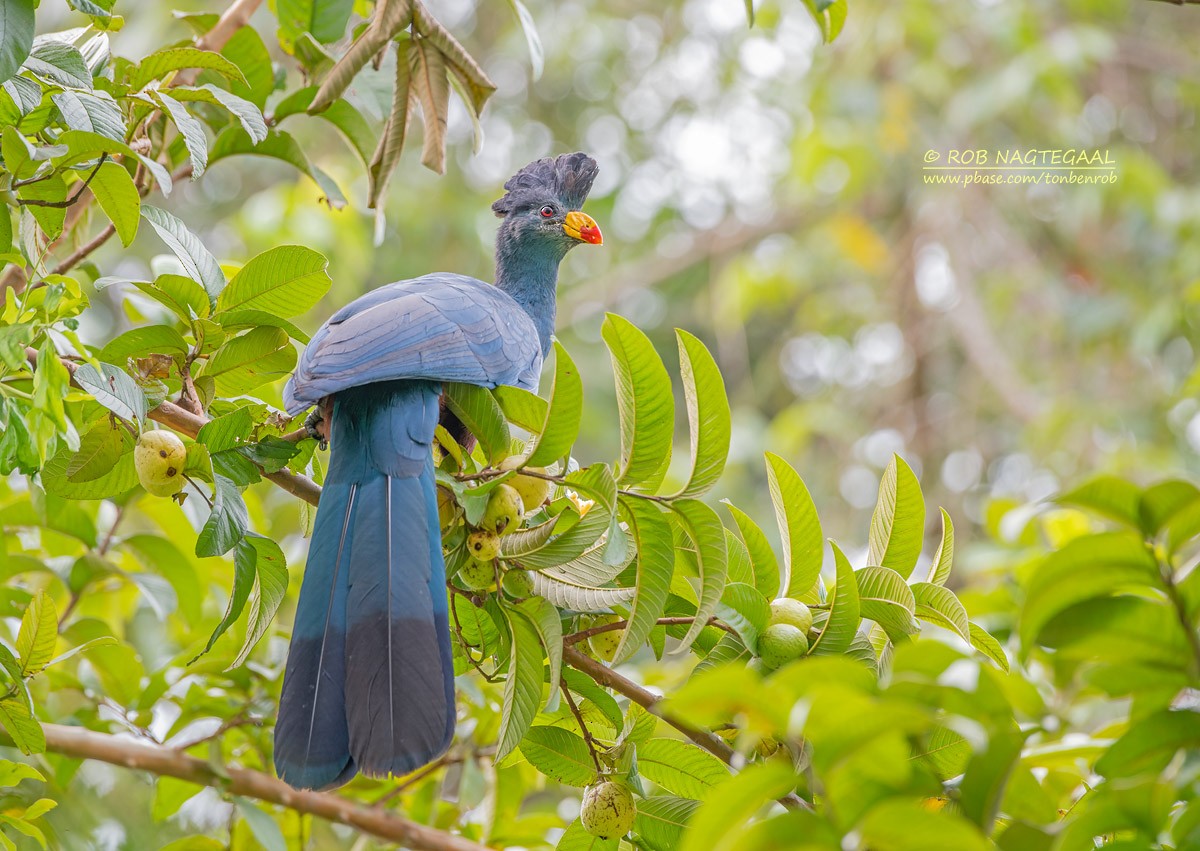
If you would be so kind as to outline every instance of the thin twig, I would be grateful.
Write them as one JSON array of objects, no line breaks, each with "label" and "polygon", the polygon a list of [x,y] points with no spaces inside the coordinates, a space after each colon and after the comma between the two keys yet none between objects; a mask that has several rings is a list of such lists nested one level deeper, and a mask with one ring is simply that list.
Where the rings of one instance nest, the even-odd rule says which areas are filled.
[{"label": "thin twig", "polygon": [[[462,482],[475,481],[486,481],[506,474],[511,471],[488,468],[477,473],[463,474],[455,474],[455,479]],[[519,475],[549,481],[565,487],[570,487],[575,484],[562,475],[544,473],[524,468],[519,468]],[[619,495],[667,504],[671,502],[671,498],[624,489],[617,489]]]},{"label": "thin twig", "polygon": [[560,687],[566,701],[581,731],[597,773],[601,774],[603,770],[598,754],[596,744],[572,695],[565,679],[560,679]]},{"label": "thin twig", "polygon": [[108,157],[108,153],[102,153],[96,165],[83,182],[74,195],[64,201],[56,202],[34,199],[16,199],[19,206],[37,206],[50,208],[63,209],[73,206],[80,198],[87,189],[92,180]]},{"label": "thin twig", "polygon": [[[625,629],[628,625],[628,619],[615,622],[591,627],[562,637],[564,644],[576,644],[598,634]],[[697,618],[689,616],[680,616],[676,617],[664,617],[656,620],[656,626],[691,625]],[[737,630],[714,616],[709,618],[706,625],[721,629],[733,635],[737,635]]]}]

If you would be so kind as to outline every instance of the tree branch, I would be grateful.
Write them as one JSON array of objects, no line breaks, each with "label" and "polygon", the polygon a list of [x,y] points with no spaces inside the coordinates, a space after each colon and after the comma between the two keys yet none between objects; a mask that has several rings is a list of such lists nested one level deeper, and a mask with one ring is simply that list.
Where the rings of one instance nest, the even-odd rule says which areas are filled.
[{"label": "tree branch", "polygon": [[[459,836],[428,827],[383,809],[372,808],[331,793],[296,790],[283,781],[250,769],[225,766],[220,773],[207,762],[177,750],[76,727],[43,723],[47,751],[75,758],[93,760],[216,788],[228,793],[278,805],[352,827],[367,834],[420,851],[488,851],[483,846]],[[5,733],[0,733],[0,743],[11,746],[13,740]]]},{"label": "tree branch", "polygon": [[[662,698],[627,679],[601,663],[586,656],[569,644],[563,647],[563,661],[590,677],[598,684],[625,696],[682,733],[695,743],[728,764],[733,765],[736,752],[722,739],[710,731],[693,725],[666,712],[659,705]],[[794,793],[780,799],[780,803],[789,808],[812,809],[812,805]]]},{"label": "tree branch", "polygon": [[[205,417],[193,413],[170,401],[165,401],[147,413],[149,418],[193,439],[197,436],[200,430],[209,420]],[[308,478],[284,470],[272,473],[261,472],[261,475],[289,493],[315,506],[319,503],[321,487]],[[71,375],[72,385],[86,392],[73,378],[77,365],[70,360],[60,359],[63,365]],[[32,366],[36,368],[37,350],[27,347],[26,352],[27,358]]]}]

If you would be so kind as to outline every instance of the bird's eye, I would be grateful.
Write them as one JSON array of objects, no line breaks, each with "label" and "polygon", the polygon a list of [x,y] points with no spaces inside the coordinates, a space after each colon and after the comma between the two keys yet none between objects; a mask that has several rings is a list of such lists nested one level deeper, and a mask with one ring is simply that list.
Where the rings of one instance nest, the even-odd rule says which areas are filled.
[{"label": "bird's eye", "polygon": [[555,212],[554,207],[547,205],[542,207],[540,211],[540,215],[545,218],[550,218],[554,216]]}]

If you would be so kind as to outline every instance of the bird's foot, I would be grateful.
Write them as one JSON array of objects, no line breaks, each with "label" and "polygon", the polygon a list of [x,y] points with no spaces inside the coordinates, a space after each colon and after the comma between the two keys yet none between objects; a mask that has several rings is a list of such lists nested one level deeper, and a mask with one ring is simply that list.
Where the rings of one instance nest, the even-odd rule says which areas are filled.
[{"label": "bird's foot", "polygon": [[318,440],[320,449],[325,450],[328,448],[328,435],[325,428],[326,422],[323,413],[322,407],[318,406],[309,413],[304,422],[304,427],[308,435],[312,438]]}]

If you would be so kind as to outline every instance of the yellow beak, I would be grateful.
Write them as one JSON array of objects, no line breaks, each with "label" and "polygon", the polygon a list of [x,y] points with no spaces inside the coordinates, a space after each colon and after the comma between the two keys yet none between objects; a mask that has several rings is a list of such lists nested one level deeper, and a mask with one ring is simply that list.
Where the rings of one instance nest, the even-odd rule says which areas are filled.
[{"label": "yellow beak", "polygon": [[571,211],[566,214],[563,226],[564,232],[569,236],[587,243],[599,245],[604,243],[602,234],[596,222],[588,215],[579,211]]}]

